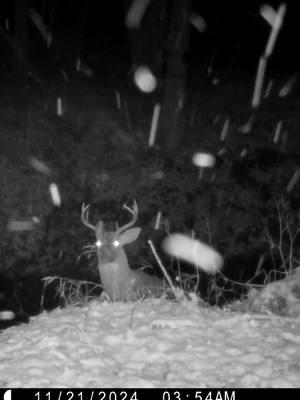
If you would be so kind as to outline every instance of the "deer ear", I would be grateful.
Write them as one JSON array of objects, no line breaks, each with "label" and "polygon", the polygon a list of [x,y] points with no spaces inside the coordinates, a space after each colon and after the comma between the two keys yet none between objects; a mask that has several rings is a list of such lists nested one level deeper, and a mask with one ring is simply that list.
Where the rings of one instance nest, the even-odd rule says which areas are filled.
[{"label": "deer ear", "polygon": [[141,229],[140,227],[136,227],[127,230],[120,235],[119,240],[120,244],[122,245],[130,243],[136,240],[138,237],[141,231]]}]

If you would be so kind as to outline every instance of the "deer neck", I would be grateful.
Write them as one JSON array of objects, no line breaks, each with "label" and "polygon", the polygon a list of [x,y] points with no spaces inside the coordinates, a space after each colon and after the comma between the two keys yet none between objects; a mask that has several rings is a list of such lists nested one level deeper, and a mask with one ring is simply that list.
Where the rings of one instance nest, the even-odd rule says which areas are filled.
[{"label": "deer neck", "polygon": [[103,288],[105,291],[113,301],[118,300],[125,300],[127,296],[128,285],[132,271],[129,266],[127,257],[124,250],[122,248],[112,262],[108,262],[104,263],[99,262],[98,267]]}]

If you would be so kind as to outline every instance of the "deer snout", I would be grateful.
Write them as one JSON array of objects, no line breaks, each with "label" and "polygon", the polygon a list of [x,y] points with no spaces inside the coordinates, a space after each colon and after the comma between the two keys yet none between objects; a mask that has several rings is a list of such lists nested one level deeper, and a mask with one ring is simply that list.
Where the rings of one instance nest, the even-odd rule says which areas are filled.
[{"label": "deer snout", "polygon": [[116,240],[115,240],[111,243],[102,243],[99,239],[96,243],[97,251],[98,256],[102,263],[110,263],[115,261],[117,253],[118,253],[120,247],[120,243]]}]

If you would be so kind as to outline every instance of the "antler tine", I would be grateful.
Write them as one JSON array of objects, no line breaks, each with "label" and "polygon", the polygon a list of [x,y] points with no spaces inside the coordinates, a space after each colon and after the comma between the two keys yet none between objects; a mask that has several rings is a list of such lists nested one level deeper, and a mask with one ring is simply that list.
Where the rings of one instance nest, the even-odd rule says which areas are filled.
[{"label": "antler tine", "polygon": [[120,233],[124,231],[135,224],[137,220],[138,216],[138,207],[136,201],[137,200],[134,200],[132,208],[131,208],[124,204],[123,207],[124,208],[129,211],[132,215],[132,218],[130,222],[122,226],[117,228],[117,232]]},{"label": "antler tine", "polygon": [[84,225],[93,230],[96,231],[96,227],[94,225],[90,224],[88,220],[89,218],[89,205],[85,205],[83,202],[82,206],[81,215],[81,220]]}]

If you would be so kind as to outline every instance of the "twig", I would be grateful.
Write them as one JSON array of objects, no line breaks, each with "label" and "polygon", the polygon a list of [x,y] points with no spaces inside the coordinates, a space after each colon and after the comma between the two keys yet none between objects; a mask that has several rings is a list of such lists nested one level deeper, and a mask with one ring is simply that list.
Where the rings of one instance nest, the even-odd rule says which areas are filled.
[{"label": "twig", "polygon": [[166,270],[161,261],[157,253],[151,240],[148,240],[148,243],[155,258],[161,269],[169,284],[176,298],[176,290],[169,275]]}]

